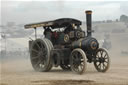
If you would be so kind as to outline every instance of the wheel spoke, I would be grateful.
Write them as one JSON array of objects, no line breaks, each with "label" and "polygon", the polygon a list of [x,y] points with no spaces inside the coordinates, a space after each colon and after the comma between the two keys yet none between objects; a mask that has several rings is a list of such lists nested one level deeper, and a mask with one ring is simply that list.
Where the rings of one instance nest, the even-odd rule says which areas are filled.
[{"label": "wheel spoke", "polygon": [[80,57],[82,55],[78,52],[77,51],[77,56]]},{"label": "wheel spoke", "polygon": [[32,60],[39,59],[39,56],[36,56],[31,58]]},{"label": "wheel spoke", "polygon": [[100,62],[97,66],[99,67],[101,64]]},{"label": "wheel spoke", "polygon": [[43,65],[47,62],[45,60],[42,60],[42,65]]},{"label": "wheel spoke", "polygon": [[44,49],[46,49],[44,45],[42,44],[41,43],[41,47],[42,51]]},{"label": "wheel spoke", "polygon": [[43,50],[42,52],[44,57],[47,53],[46,50]]},{"label": "wheel spoke", "polygon": [[41,62],[41,60],[39,60],[35,65],[35,67],[39,67],[38,66]]},{"label": "wheel spoke", "polygon": [[78,70],[76,68],[78,67],[75,65],[73,65],[73,69],[76,71]]},{"label": "wheel spoke", "polygon": [[31,50],[35,52],[38,53],[38,51],[34,49]]},{"label": "wheel spoke", "polygon": [[105,53],[104,58],[106,58],[107,54],[108,53]]},{"label": "wheel spoke", "polygon": [[40,49],[41,49],[38,43],[36,41],[36,46]]},{"label": "wheel spoke", "polygon": [[41,48],[45,48],[45,47],[41,42]]},{"label": "wheel spoke", "polygon": [[103,51],[100,51],[101,57],[103,57]]},{"label": "wheel spoke", "polygon": [[99,58],[99,54],[95,55]]},{"label": "wheel spoke", "polygon": [[101,57],[99,51],[96,56],[98,57],[96,58],[100,58]]},{"label": "wheel spoke", "polygon": [[104,62],[108,63],[109,62],[105,60]]},{"label": "wheel spoke", "polygon": [[79,57],[79,52],[76,52],[75,56],[77,60]]},{"label": "wheel spoke", "polygon": [[108,59],[108,57],[107,57],[103,59]]},{"label": "wheel spoke", "polygon": [[105,69],[106,66],[103,62],[103,66],[104,68],[102,69]]},{"label": "wheel spoke", "polygon": [[73,55],[73,59],[76,59],[78,57],[75,55]]},{"label": "wheel spoke", "polygon": [[100,69],[102,69],[102,65],[101,67],[102,64],[100,62]]},{"label": "wheel spoke", "polygon": [[46,61],[47,60],[46,56],[43,56],[42,59],[42,61]]},{"label": "wheel spoke", "polygon": [[76,69],[77,71],[78,73],[79,71],[79,67],[78,65]]}]

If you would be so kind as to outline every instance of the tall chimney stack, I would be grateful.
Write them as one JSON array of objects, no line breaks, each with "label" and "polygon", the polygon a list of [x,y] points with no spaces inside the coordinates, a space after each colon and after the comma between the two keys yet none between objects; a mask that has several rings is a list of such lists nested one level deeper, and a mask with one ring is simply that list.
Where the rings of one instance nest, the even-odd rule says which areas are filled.
[{"label": "tall chimney stack", "polygon": [[86,14],[86,18],[87,30],[87,36],[91,36],[92,28],[92,21],[91,16],[92,12],[93,11],[89,10],[85,12]]}]

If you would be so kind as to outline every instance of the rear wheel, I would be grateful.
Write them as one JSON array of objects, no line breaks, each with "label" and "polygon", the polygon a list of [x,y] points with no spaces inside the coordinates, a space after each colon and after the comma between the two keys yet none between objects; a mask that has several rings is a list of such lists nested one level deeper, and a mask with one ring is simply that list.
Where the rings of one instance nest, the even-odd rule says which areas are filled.
[{"label": "rear wheel", "polygon": [[41,71],[45,72],[51,70],[49,69],[51,64],[50,61],[51,63],[50,52],[52,47],[47,43],[50,42],[46,39],[36,39],[32,44],[30,51],[30,57],[31,63],[33,67],[36,71]]},{"label": "rear wheel", "polygon": [[71,70],[76,73],[81,74],[85,72],[87,64],[86,61],[86,56],[83,50],[78,48],[76,49],[74,49],[71,54],[71,59],[70,60],[71,66]]},{"label": "rear wheel", "polygon": [[[54,48],[52,43],[49,39],[45,39],[49,46],[50,51]],[[50,54],[50,61],[49,66],[47,70],[47,71],[51,70],[53,66],[53,64],[52,59]]]},{"label": "rear wheel", "polygon": [[94,65],[97,71],[100,72],[105,72],[109,69],[110,63],[110,59],[108,53],[105,49],[101,48],[99,48],[96,53],[96,58],[94,62]]}]

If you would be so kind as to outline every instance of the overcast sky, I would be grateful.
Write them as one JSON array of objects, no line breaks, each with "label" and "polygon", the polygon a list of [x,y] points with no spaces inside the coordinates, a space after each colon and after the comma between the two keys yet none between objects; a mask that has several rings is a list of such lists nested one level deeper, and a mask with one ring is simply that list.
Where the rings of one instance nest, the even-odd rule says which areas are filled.
[{"label": "overcast sky", "polygon": [[32,0],[24,1],[20,1],[14,0],[16,1],[8,0],[4,0],[2,1],[1,2],[1,16],[2,24],[4,24],[7,22],[16,22],[17,24],[37,22],[51,20],[57,19],[58,18],[67,17],[79,19],[83,21],[85,21],[85,10],[92,10],[93,12],[93,20],[97,21],[102,20],[112,19],[113,20],[118,19],[121,14],[125,14],[128,15],[128,1],[121,1],[123,0],[117,1],[108,1],[104,0],[96,1],[63,1],[30,1]]}]

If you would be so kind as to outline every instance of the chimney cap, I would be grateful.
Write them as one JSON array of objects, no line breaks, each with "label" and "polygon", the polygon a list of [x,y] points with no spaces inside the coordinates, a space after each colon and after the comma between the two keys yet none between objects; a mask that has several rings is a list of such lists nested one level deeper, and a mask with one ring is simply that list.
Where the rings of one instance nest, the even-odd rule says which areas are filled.
[{"label": "chimney cap", "polygon": [[85,11],[86,14],[92,14],[92,11],[90,10]]}]

